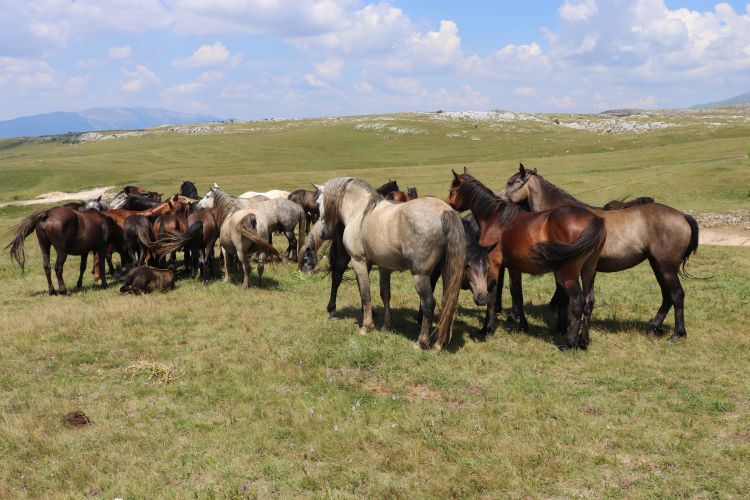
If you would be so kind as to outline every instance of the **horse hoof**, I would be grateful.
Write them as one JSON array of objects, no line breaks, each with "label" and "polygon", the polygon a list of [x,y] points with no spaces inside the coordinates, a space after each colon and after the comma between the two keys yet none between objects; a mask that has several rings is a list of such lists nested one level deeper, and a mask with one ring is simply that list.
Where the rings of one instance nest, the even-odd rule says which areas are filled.
[{"label": "horse hoof", "polygon": [[428,350],[430,347],[429,343],[423,343],[420,341],[419,341],[414,344],[414,346],[415,350],[419,350],[421,351]]},{"label": "horse hoof", "polygon": [[560,351],[563,352],[571,350],[575,347],[566,344],[562,344],[557,346]]},{"label": "horse hoof", "polygon": [[66,288],[65,290],[61,290],[57,293],[62,296],[69,296],[70,294],[70,293]]},{"label": "horse hoof", "polygon": [[58,294],[58,292],[57,291],[53,289],[54,290],[49,290],[48,292],[50,296],[57,296]]},{"label": "horse hoof", "polygon": [[664,332],[663,328],[659,327],[650,327],[649,331],[649,335],[657,337],[659,337],[663,336]]},{"label": "horse hoof", "polygon": [[328,319],[331,321],[338,321],[339,319],[339,317],[334,313],[330,313]]},{"label": "horse hoof", "polygon": [[363,327],[359,329],[359,335],[363,336],[367,336],[369,332],[369,329]]},{"label": "horse hoof", "polygon": [[673,343],[677,343],[683,340],[686,335],[685,335],[674,334],[670,337],[669,342]]}]

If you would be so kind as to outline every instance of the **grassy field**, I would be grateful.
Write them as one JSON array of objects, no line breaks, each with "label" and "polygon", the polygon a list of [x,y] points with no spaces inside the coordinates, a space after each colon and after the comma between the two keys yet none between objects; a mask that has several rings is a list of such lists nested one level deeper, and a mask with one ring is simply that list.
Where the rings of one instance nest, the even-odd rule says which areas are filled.
[{"label": "grassy field", "polygon": [[[646,335],[647,323],[660,304],[660,294],[647,264],[619,274],[599,275],[590,351],[560,353],[546,334],[554,319],[545,306],[554,289],[550,277],[524,279],[530,334],[501,329],[487,340],[475,337],[483,314],[463,295],[449,352],[415,351],[417,298],[408,274],[393,275],[394,330],[358,336],[359,300],[352,277],[342,285],[338,305],[344,319],[330,323],[325,312],[330,280],[321,273],[303,277],[289,264],[266,268],[266,289],[241,290],[237,283],[179,281],[175,292],[147,297],[120,296],[116,288],[100,291],[87,274],[84,290],[69,297],[48,297],[35,236],[27,240],[27,272],[23,275],[4,254],[0,259],[0,390],[2,394],[0,429],[0,497],[179,497],[571,497],[747,497],[750,492],[750,332],[750,248],[702,247],[689,263],[690,271],[708,279],[685,282],[688,340],[675,344]],[[140,136],[82,143],[0,141],[0,202],[27,199],[46,192],[135,183],[170,193],[188,178],[204,191],[214,180],[231,192],[300,187],[348,173],[378,184],[395,177],[401,186],[416,185],[421,194],[447,195],[451,168],[466,166],[479,178],[498,188],[521,161],[584,200],[597,203],[628,195],[649,195],[683,210],[719,212],[750,208],[750,120],[733,112],[714,115],[675,114],[626,120],[675,124],[641,133],[597,133],[554,124],[604,118],[558,115],[511,121],[415,115],[228,124],[208,135],[153,130]],[[157,384],[148,370],[132,371],[141,362],[165,364],[171,371],[171,383]],[[34,207],[0,208],[2,234]],[[89,427],[71,428],[61,416],[79,407],[94,421]],[[65,266],[68,284],[75,283],[76,257]]]}]

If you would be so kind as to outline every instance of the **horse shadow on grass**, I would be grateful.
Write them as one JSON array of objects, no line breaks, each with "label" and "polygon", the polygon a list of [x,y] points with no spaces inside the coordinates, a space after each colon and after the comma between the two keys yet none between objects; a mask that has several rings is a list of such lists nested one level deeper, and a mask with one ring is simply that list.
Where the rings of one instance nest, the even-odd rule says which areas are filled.
[{"label": "horse shadow on grass", "polygon": [[[391,307],[391,328],[386,332],[400,335],[415,343],[418,341],[420,327],[417,321],[418,308],[401,308]],[[466,334],[474,341],[483,340],[484,336],[479,336],[477,328],[456,317],[453,326],[453,332],[450,343],[445,350],[454,353],[463,348],[466,342],[465,338]],[[361,327],[362,309],[352,306],[348,306],[337,310],[337,316],[340,320],[355,321],[357,325]],[[382,329],[383,307],[373,307],[373,316],[376,326],[376,331],[385,333]],[[433,325],[433,330],[438,319],[436,313]]]}]

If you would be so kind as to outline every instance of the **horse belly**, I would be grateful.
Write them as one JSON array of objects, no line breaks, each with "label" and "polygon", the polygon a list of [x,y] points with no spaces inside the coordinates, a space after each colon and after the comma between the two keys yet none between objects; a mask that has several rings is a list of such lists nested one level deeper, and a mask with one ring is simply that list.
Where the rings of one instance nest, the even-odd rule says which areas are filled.
[{"label": "horse belly", "polygon": [[641,241],[640,235],[632,232],[627,232],[620,231],[619,233],[615,232],[608,232],[606,241],[601,253],[597,266],[597,270],[601,272],[616,272],[631,268],[645,260],[647,256],[647,251],[646,244]]}]

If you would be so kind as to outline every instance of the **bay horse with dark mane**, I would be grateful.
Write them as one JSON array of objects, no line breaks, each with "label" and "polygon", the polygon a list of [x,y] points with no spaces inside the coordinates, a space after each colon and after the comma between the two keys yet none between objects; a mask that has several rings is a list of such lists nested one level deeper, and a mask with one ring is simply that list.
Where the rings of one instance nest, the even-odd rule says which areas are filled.
[{"label": "bay horse with dark mane", "polygon": [[594,304],[594,283],[597,262],[606,237],[603,219],[580,207],[565,207],[538,213],[524,212],[516,205],[504,201],[465,170],[463,174],[453,172],[454,178],[450,188],[448,202],[457,211],[471,210],[480,228],[479,245],[490,249],[489,296],[484,333],[492,333],[496,327],[495,303],[500,269],[504,266],[509,271],[514,312],[518,315],[521,329],[526,331],[528,326],[523,309],[521,273],[540,275],[553,271],[556,281],[566,290],[569,300],[558,311],[557,331],[567,330],[564,344],[560,345],[561,349],[588,347],[590,319]]},{"label": "bay horse with dark mane", "polygon": [[[24,240],[32,231],[36,232],[42,254],[44,269],[50,295],[62,294],[67,295],[68,291],[63,278],[63,268],[68,255],[81,255],[81,260],[77,288],[81,288],[88,254],[92,252],[99,256],[98,262],[99,272],[102,278],[102,287],[106,289],[107,283],[104,274],[104,259],[100,257],[106,253],[108,246],[121,250],[122,244],[122,231],[112,219],[93,209],[79,211],[64,207],[55,207],[50,209],[33,213],[25,218],[14,228],[15,238],[5,248],[10,250],[10,256],[23,269],[25,265]],[[51,279],[50,250],[53,246],[57,255],[54,267],[59,290],[55,290]]]},{"label": "bay horse with dark mane", "polygon": [[527,169],[521,164],[518,172],[509,178],[506,185],[499,194],[504,199],[515,202],[528,201],[531,211],[543,211],[558,207],[573,206],[585,209],[603,218],[608,236],[596,269],[602,272],[616,272],[631,268],[648,259],[661,290],[662,305],[650,322],[650,333],[661,334],[664,320],[671,307],[674,306],[675,322],[671,341],[686,336],[684,320],[684,290],[678,277],[689,277],[684,268],[688,259],[697,249],[699,230],[696,220],[691,216],[647,198],[640,198],[635,205],[621,209],[609,210],[598,209],[580,201],[545,179],[533,169]]}]

